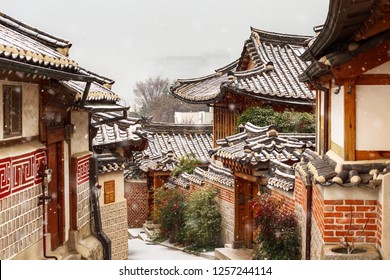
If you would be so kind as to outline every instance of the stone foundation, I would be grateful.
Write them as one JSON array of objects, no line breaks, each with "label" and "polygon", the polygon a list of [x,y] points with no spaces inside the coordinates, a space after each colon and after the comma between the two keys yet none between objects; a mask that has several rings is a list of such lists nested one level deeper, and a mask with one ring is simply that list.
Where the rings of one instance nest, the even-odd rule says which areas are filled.
[{"label": "stone foundation", "polygon": [[123,260],[128,258],[128,243],[127,220],[127,209],[126,200],[122,199],[124,200],[102,206],[101,207],[102,224],[103,230],[111,240],[112,260]]}]

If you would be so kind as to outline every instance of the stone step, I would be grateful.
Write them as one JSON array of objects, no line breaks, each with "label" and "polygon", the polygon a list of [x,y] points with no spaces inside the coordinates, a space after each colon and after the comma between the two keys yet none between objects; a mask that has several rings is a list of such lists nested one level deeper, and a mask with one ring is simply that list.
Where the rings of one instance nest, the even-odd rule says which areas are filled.
[{"label": "stone step", "polygon": [[148,235],[144,232],[140,232],[138,235],[138,239],[139,238],[146,242],[150,242],[151,240]]},{"label": "stone step", "polygon": [[216,248],[215,251],[215,259],[218,260],[251,260],[252,258],[252,254],[253,250],[244,248],[239,249],[225,248]]},{"label": "stone step", "polygon": [[139,238],[139,233],[144,231],[143,230],[142,228],[128,228],[128,232],[131,238]]},{"label": "stone step", "polygon": [[81,260],[81,254],[70,254],[66,256],[62,259],[65,260]]}]

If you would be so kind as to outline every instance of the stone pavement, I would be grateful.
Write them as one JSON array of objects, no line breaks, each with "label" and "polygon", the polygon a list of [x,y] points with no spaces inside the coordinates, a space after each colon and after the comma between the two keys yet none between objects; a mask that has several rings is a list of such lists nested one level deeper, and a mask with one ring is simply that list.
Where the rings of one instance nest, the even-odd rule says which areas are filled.
[{"label": "stone pavement", "polygon": [[149,259],[191,259],[206,260],[206,259],[213,260],[251,260],[253,250],[249,249],[234,249],[229,246],[225,246],[224,248],[216,248],[214,252],[208,252],[202,253],[198,256],[183,252],[184,248],[170,243],[166,241],[157,244],[150,240],[148,234],[141,228],[132,228],[128,229],[129,235],[129,259],[136,259],[140,260]]}]

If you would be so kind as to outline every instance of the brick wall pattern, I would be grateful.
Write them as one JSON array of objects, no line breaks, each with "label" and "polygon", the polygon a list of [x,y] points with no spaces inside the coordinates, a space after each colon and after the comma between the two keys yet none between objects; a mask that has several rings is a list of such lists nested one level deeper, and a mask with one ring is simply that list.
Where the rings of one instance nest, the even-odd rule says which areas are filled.
[{"label": "brick wall pattern", "polygon": [[103,230],[111,240],[112,260],[123,260],[128,259],[128,243],[127,220],[127,208],[126,200],[121,201],[101,206],[102,226]]},{"label": "brick wall pattern", "polygon": [[91,210],[90,199],[91,193],[89,179],[90,181],[90,170],[89,159],[91,156],[91,154],[88,154],[81,157],[77,158],[77,178],[76,183],[77,181],[77,229],[80,229],[88,223],[90,222],[91,218]]},{"label": "brick wall pattern", "polygon": [[46,162],[46,156],[44,151],[37,150],[32,152],[17,156],[0,159],[0,260],[9,259],[21,252],[42,239],[42,211],[41,206],[38,206],[39,199],[38,198],[41,194],[41,178],[38,171],[41,164]]},{"label": "brick wall pattern", "polygon": [[287,212],[288,211],[293,212],[295,209],[295,205],[294,200],[286,195],[284,195],[282,189],[281,191],[271,190],[270,192],[272,197],[279,201],[283,202],[283,206]]},{"label": "brick wall pattern", "polygon": [[379,247],[382,247],[382,234],[383,230],[382,225],[383,222],[382,217],[382,205],[378,200],[377,202],[378,212],[378,216],[377,220],[378,228],[377,235],[378,233],[377,243]]},{"label": "brick wall pattern", "polygon": [[145,222],[148,218],[148,189],[146,179],[144,182],[126,181],[125,184],[125,198],[127,202],[127,226],[134,228],[138,228],[142,227]]},{"label": "brick wall pattern", "polygon": [[346,235],[349,242],[366,243],[371,243],[376,244],[378,241],[377,204],[377,200],[324,200],[324,230],[323,234],[325,243],[338,243],[343,240]]}]

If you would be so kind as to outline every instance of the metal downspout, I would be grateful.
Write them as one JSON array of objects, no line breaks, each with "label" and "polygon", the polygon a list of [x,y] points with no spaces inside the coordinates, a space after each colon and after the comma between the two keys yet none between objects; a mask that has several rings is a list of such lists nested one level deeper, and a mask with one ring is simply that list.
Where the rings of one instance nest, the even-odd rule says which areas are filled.
[{"label": "metal downspout", "polygon": [[312,185],[310,184],[311,185],[306,185],[307,195],[307,206],[306,225],[306,247],[305,258],[306,260],[310,260],[311,258],[311,242],[312,214]]},{"label": "metal downspout", "polygon": [[112,256],[111,251],[111,241],[107,235],[104,232],[102,228],[101,213],[100,211],[99,198],[100,189],[98,187],[98,183],[97,179],[98,169],[97,159],[93,148],[91,135],[94,135],[91,124],[91,115],[90,113],[88,118],[89,122],[89,127],[90,131],[89,136],[89,150],[93,152],[93,156],[90,159],[90,182],[91,198],[91,202],[93,213],[93,219],[94,223],[93,232],[95,236],[101,243],[103,247],[104,257],[105,260],[111,260]]}]

